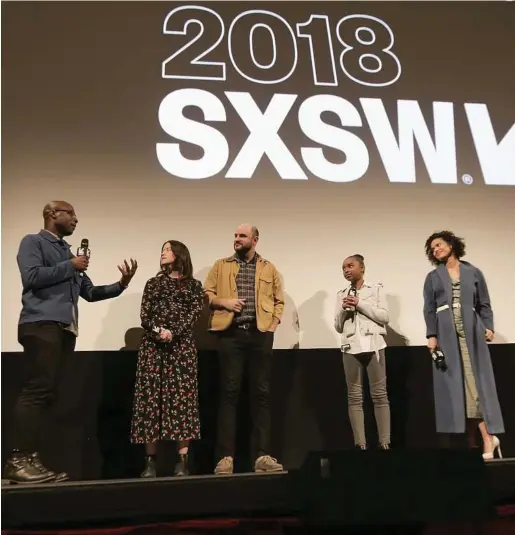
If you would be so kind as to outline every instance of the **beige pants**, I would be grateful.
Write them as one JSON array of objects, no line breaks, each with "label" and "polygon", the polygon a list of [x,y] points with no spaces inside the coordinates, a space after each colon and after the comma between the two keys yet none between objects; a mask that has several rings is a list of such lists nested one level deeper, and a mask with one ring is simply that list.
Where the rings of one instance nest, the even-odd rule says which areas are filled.
[{"label": "beige pants", "polygon": [[384,349],[379,351],[379,361],[375,353],[362,353],[354,355],[343,353],[343,362],[348,392],[348,407],[349,417],[356,445],[366,445],[363,405],[363,380],[365,370],[368,376],[371,396],[374,406],[374,411],[380,444],[390,444],[390,412],[387,391],[385,357]]}]

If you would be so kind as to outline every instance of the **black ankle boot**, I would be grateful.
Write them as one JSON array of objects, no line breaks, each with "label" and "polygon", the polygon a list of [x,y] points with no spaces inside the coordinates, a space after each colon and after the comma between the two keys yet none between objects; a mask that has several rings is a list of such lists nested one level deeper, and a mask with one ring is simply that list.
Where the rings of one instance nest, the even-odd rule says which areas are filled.
[{"label": "black ankle boot", "polygon": [[54,482],[56,477],[55,472],[47,469],[41,462],[36,453],[26,454],[21,452],[15,451],[7,461],[4,470],[4,478],[8,480],[12,483],[23,484],[33,484]]},{"label": "black ankle boot", "polygon": [[155,456],[151,455],[152,456],[146,456],[145,459],[145,468],[142,473],[140,477],[145,478],[156,478],[157,476],[156,464],[156,460]]},{"label": "black ankle boot", "polygon": [[32,464],[38,468],[41,472],[45,472],[50,473],[54,475],[54,482],[63,482],[69,480],[69,475],[65,472],[60,472],[58,473],[48,469],[44,466],[37,452],[29,456]]},{"label": "black ankle boot", "polygon": [[187,476],[189,475],[188,464],[188,454],[179,454],[179,459],[175,466],[174,472],[174,476]]}]

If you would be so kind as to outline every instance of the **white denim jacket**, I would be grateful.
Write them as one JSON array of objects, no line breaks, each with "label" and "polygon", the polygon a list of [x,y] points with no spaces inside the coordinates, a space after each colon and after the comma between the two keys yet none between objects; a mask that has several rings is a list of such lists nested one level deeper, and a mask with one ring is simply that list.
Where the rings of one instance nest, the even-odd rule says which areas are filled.
[{"label": "white denim jacket", "polygon": [[[384,336],[386,333],[386,326],[389,321],[389,316],[385,294],[381,283],[369,284],[365,281],[358,292],[359,299],[355,314],[358,318],[358,322],[354,320],[354,313],[343,310],[342,301],[348,294],[350,286],[337,292],[335,311],[334,326],[337,332],[341,334],[341,346],[343,353],[352,345],[351,341],[356,340],[356,334],[358,338],[370,336],[374,337],[372,346],[377,355],[379,349],[385,347]],[[359,333],[356,333],[356,325],[359,325]]]}]

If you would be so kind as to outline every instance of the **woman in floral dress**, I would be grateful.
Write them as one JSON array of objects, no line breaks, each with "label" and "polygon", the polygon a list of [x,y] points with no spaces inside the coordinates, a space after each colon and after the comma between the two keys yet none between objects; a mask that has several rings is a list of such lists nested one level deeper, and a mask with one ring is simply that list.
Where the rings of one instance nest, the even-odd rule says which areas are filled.
[{"label": "woman in floral dress", "polygon": [[189,251],[183,243],[171,239],[163,245],[161,253],[161,272],[146,282],[141,307],[141,320],[144,331],[138,356],[131,430],[131,443],[145,443],[146,456],[145,468],[140,477],[156,477],[156,448],[158,440],[171,440],[177,442],[178,458],[174,472],[176,476],[188,475],[188,441],[200,438],[197,375],[197,353],[193,333],[193,326],[199,318],[203,307],[203,291],[201,283],[193,277],[193,269]]}]

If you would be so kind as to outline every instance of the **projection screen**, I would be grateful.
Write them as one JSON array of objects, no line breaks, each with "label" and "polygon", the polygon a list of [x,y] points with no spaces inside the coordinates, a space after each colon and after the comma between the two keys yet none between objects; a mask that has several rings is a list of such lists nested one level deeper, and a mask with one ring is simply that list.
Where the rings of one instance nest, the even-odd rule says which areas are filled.
[{"label": "projection screen", "polygon": [[489,284],[498,342],[514,342],[515,260],[512,235],[515,228],[515,96],[514,41],[515,11],[510,3],[488,3],[291,2],[123,3],[119,2],[21,3],[3,5],[2,148],[2,351],[18,351],[17,326],[22,288],[15,257],[22,236],[41,230],[43,204],[55,198],[74,204],[80,223],[69,240],[73,251],[86,236],[93,252],[88,273],[97,285],[117,281],[117,265],[126,257],[138,258],[139,270],[129,289],[118,299],[100,303],[80,302],[80,351],[123,348],[127,330],[139,326],[139,309],[144,282],[158,271],[160,248],[167,239],[182,240],[190,249],[197,278],[203,281],[214,260],[232,253],[233,232],[239,223],[250,222],[260,229],[259,253],[275,263],[283,276],[286,299],[285,315],[276,335],[275,348],[319,348],[339,346],[333,324],[335,293],[345,284],[341,270],[342,259],[357,252],[365,256],[367,280],[383,282],[388,298],[392,329],[413,346],[426,343],[422,309],[422,284],[431,267],[424,255],[424,240],[435,230],[450,229],[467,240],[467,260],[481,268]]}]

